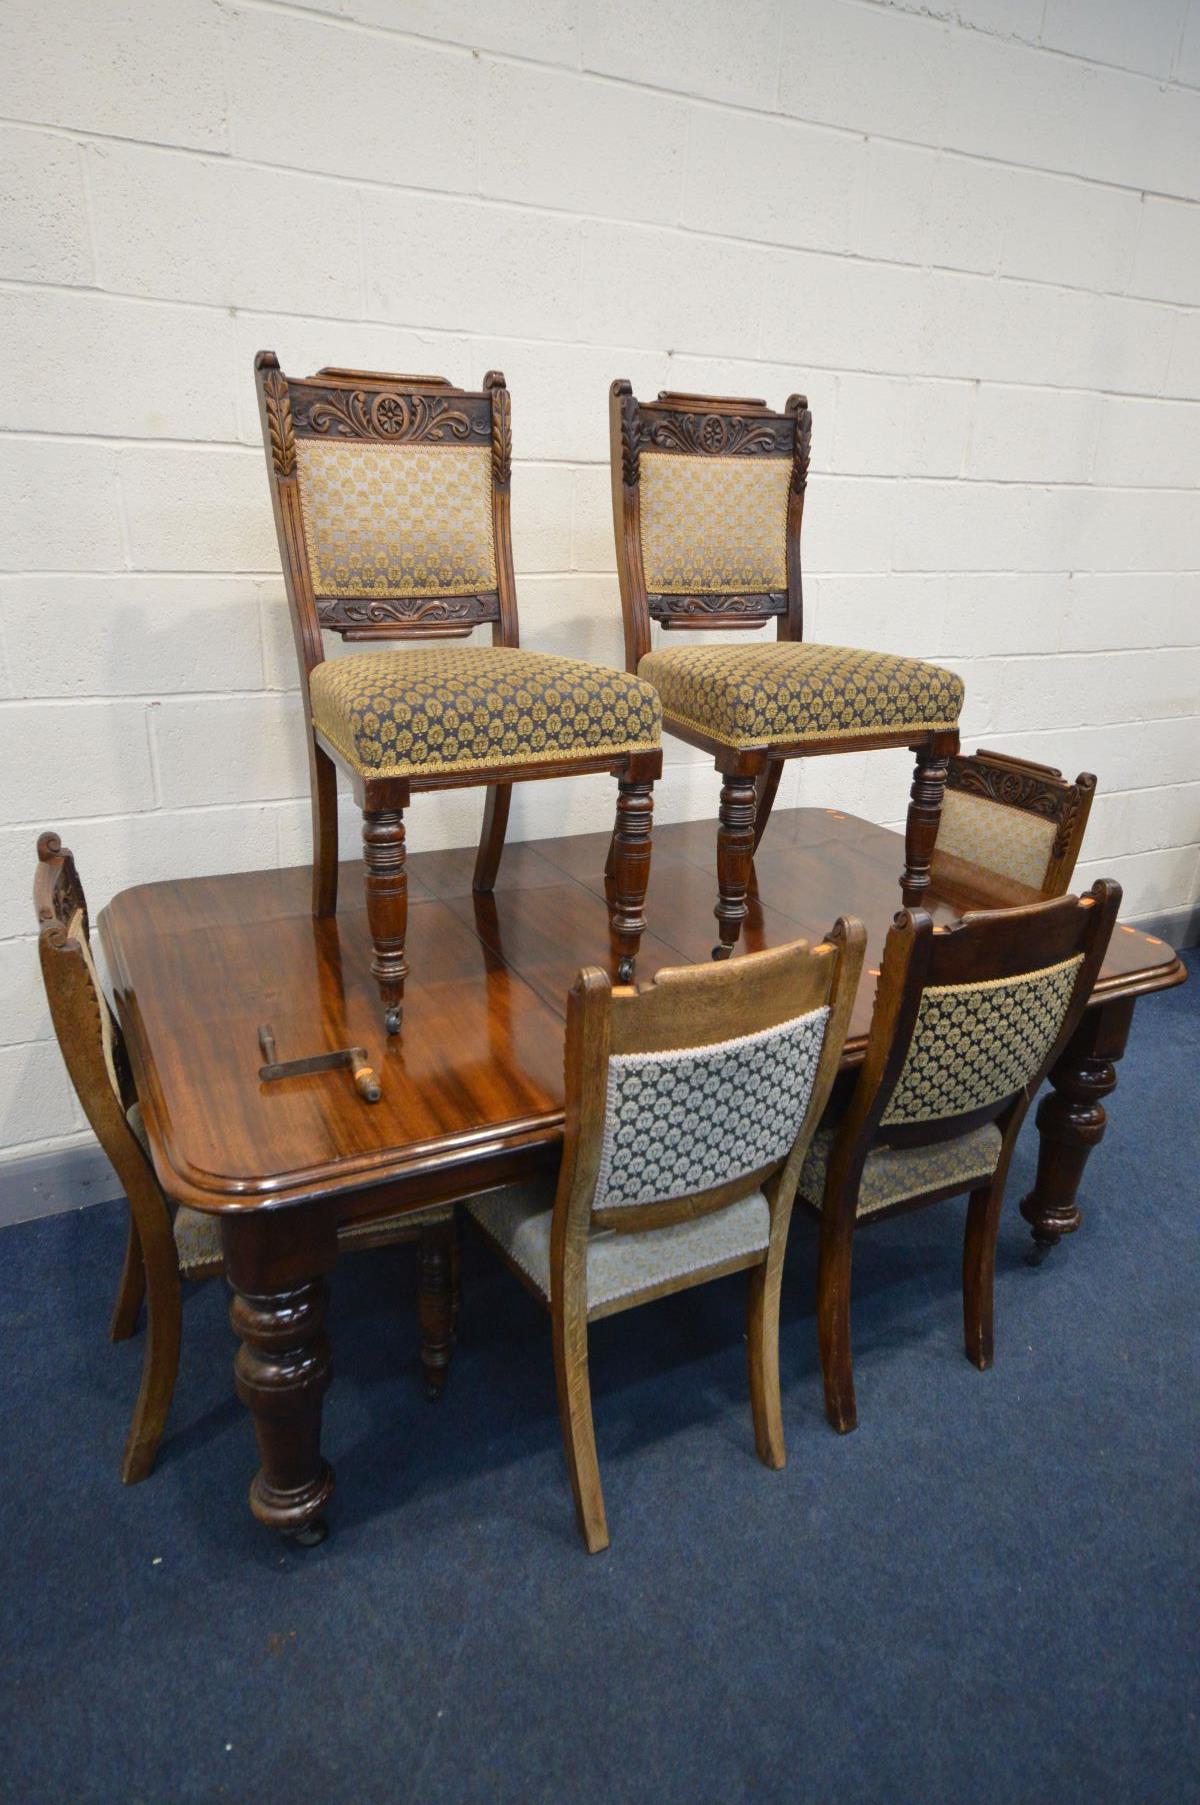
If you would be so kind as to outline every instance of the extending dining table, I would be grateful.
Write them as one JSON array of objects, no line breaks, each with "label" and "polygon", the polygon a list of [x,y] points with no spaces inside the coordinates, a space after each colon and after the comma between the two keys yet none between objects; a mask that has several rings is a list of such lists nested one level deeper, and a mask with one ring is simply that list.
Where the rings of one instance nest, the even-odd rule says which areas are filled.
[{"label": "extending dining table", "polygon": [[[474,848],[414,853],[410,860],[409,979],[401,1034],[388,1039],[381,1026],[361,884],[345,880],[337,917],[313,918],[307,866],[138,885],[115,896],[98,923],[156,1171],[169,1198],[219,1215],[237,1349],[236,1386],[255,1423],[260,1465],[249,1492],[255,1517],[285,1534],[303,1533],[325,1509],[335,1481],[321,1450],[321,1411],[331,1372],[326,1306],[339,1226],[456,1199],[556,1167],[563,1128],[563,1029],[567,992],[582,965],[612,966],[604,878],[608,833],[509,844],[493,894],[473,893]],[[901,902],[902,836],[836,810],[776,811],[755,860],[755,884],[738,954],[801,938],[819,939],[840,913],[857,915],[867,924],[868,951],[842,1065],[848,1073],[862,1060],[885,932]],[[1054,1069],[1036,1116],[1040,1145],[1034,1188],[1019,1204],[1040,1255],[1081,1224],[1077,1195],[1088,1157],[1105,1133],[1106,1107],[1138,998],[1183,982],[1187,970],[1169,944],[1127,926],[1118,927],[1087,1011]],[[657,829],[638,981],[665,967],[709,958],[716,887],[714,828],[707,820]],[[936,856],[924,905],[936,921],[1037,899],[1035,892],[955,858]],[[345,1068],[263,1082],[259,1030],[269,1024],[280,1062],[361,1046],[381,1081],[379,1101],[368,1102]]]}]

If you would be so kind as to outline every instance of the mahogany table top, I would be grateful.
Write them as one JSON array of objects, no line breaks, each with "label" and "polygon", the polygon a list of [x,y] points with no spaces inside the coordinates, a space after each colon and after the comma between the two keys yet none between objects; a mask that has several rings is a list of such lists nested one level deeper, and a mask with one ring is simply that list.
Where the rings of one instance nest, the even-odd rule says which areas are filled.
[{"label": "mahogany table top", "polygon": [[[387,1183],[392,1208],[461,1196],[555,1160],[561,1135],[563,1026],[566,994],[581,964],[611,965],[603,877],[608,832],[508,845],[493,896],[471,894],[474,848],[414,854],[409,861],[408,981],[402,1034],[390,1042],[383,1032],[358,863],[343,865],[337,919],[312,920],[308,867],[141,885],[123,892],[102,912],[99,927],[160,1181],[174,1199],[208,1209],[242,1208],[344,1192],[344,1216],[375,1211],[370,1188]],[[837,811],[776,810],[755,863],[759,886],[738,951],[821,936],[840,912],[856,914],[868,925],[868,953],[843,1063],[861,1059],[883,938],[901,899],[902,836]],[[714,940],[715,824],[706,820],[657,828],[638,977],[645,982],[663,965],[706,960]],[[1168,988],[1187,974],[1167,944],[1125,927],[1117,930],[1095,994],[1097,1001]],[[274,1027],[280,1061],[359,1043],[383,1078],[382,1101],[365,1104],[344,1069],[262,1085],[257,1030],[266,1021]],[[937,921],[977,908],[1034,900],[1034,893],[960,861],[936,859],[927,905]]]}]

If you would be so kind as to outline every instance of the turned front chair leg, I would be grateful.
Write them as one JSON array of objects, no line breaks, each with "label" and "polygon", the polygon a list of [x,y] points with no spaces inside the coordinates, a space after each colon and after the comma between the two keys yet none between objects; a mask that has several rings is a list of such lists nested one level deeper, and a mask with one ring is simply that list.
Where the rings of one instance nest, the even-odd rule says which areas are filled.
[{"label": "turned front chair leg", "polygon": [[418,1311],[421,1337],[421,1364],[428,1399],[435,1402],[442,1393],[454,1347],[456,1300],[455,1228],[453,1218],[421,1228],[418,1247],[419,1279]]},{"label": "turned front chair leg", "polygon": [[905,839],[905,867],[901,879],[903,901],[906,907],[914,907],[920,904],[930,883],[930,871],[940,818],[948,771],[948,753],[935,741],[916,749],[916,762],[906,822]]},{"label": "turned front chair leg", "polygon": [[407,891],[405,831],[401,809],[363,813],[363,834],[366,905],[373,950],[371,970],[377,980],[384,1009],[384,1024],[389,1035],[399,1032],[403,1010],[404,987],[408,971],[405,950],[407,923]]},{"label": "turned front chair leg", "polygon": [[610,849],[612,871],[609,901],[611,925],[618,956],[617,978],[620,984],[632,984],[637,954],[646,925],[644,906],[650,871],[653,800],[653,787],[650,781],[619,780],[615,830]]},{"label": "turned front chair leg", "polygon": [[473,891],[488,894],[493,890],[504,847],[511,802],[512,784],[494,784],[487,787],[483,823],[473,879]]},{"label": "turned front chair leg", "polygon": [[718,923],[719,941],[712,951],[712,957],[717,960],[730,958],[748,911],[746,896],[750,879],[753,854],[757,795],[755,780],[752,776],[724,776],[720,799],[717,842],[718,901],[715,912]]}]

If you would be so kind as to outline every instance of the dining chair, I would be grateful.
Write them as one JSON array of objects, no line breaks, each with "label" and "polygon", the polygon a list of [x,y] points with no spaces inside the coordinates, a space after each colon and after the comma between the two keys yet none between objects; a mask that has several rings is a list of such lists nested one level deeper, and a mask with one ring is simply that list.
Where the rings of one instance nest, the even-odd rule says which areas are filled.
[{"label": "dining chair", "polygon": [[[745,919],[753,856],[769,817],[786,759],[887,747],[908,747],[917,754],[905,834],[904,902],[917,904],[927,885],[949,755],[957,751],[963,684],[954,673],[921,660],[838,646],[804,643],[800,541],[811,441],[811,415],[805,397],[793,394],[780,414],[761,401],[662,391],[654,402],[636,399],[629,382],[621,378],[610,386],[612,496],[627,667],[656,687],[667,731],[712,755],[722,779],[717,838],[719,940],[712,957],[729,957]],[[778,641],[651,648],[651,622],[668,632],[684,629],[757,629],[774,620]]]},{"label": "dining chair", "polygon": [[935,847],[935,863],[944,866],[947,859],[963,860],[1052,897],[1067,893],[1085,832],[1096,787],[1096,776],[1083,772],[1070,784],[1057,768],[981,748],[973,755],[955,755],[948,762],[947,784]]},{"label": "dining chair", "polygon": [[[90,1124],[121,1183],[129,1208],[126,1250],[109,1332],[113,1342],[130,1338],[136,1331],[143,1298],[146,1304],[146,1340],[141,1383],[125,1447],[120,1477],[131,1485],[150,1473],[168,1414],[178,1371],[181,1333],[181,1280],[200,1280],[224,1271],[219,1216],[170,1203],[158,1182],[122,1032],[99,978],[90,942],[87,902],[73,858],[56,833],[44,832],[38,840],[34,900],[39,928],[40,962],[54,1029],[72,1084]],[[451,1206],[439,1207],[341,1229],[338,1245],[348,1251],[414,1239],[418,1243],[421,1358],[428,1395],[439,1395],[451,1356],[457,1306],[455,1225]]]},{"label": "dining chair", "polygon": [[[486,785],[487,794],[474,889],[491,891],[502,855],[513,782],[607,771],[619,780],[608,899],[618,977],[630,980],[644,924],[643,906],[649,871],[653,783],[661,771],[660,707],[654,687],[622,671],[520,648],[510,528],[511,408],[502,373],[489,372],[480,392],[461,391],[444,379],[327,367],[305,380],[285,376],[273,351],[254,359],[261,421],[282,563],[301,675],[313,809],[313,915],[336,913],[338,869],[336,769],[346,774],[362,812],[366,905],[386,1029],[399,1032],[408,967],[404,813],[414,792]],[[419,640],[420,650],[370,649],[327,660],[323,632],[377,648],[381,640]],[[454,646],[481,625],[490,625],[492,645]]]},{"label": "dining chair", "polygon": [[551,1313],[560,1422],[579,1528],[590,1553],[604,1549],[609,1539],[594,1434],[588,1362],[589,1323],[738,1270],[749,1270],[747,1333],[750,1392],[757,1452],[766,1466],[779,1469],[785,1462],[778,1368],[779,1289],[789,1218],[802,1159],[833,1084],[862,964],[866,932],[858,921],[841,917],[821,945],[794,945],[748,955],[735,964],[665,969],[642,991],[615,992],[606,973],[592,967],[581,971],[566,1005],[564,1149],[557,1181],[506,1188],[468,1201],[467,1211],[507,1265]]},{"label": "dining chair", "polygon": [[1122,894],[1117,882],[1101,879],[1082,897],[1071,896],[969,915],[943,929],[924,910],[900,911],[887,936],[864,1061],[840,1121],[820,1127],[799,1177],[800,1202],[819,1215],[818,1326],[827,1417],[838,1431],[850,1431],[857,1422],[851,1351],[851,1276],[854,1235],[866,1223],[965,1193],[969,1196],[963,1255],[963,1314],[967,1356],[981,1371],[992,1364],[995,1248],[1008,1169],[1026,1110],[1087,1004],[1110,938]]}]

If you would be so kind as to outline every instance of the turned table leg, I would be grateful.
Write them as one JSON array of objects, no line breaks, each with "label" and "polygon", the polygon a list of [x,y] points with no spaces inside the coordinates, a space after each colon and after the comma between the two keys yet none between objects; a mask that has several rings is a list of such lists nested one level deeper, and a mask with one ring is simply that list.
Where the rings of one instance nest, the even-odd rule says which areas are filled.
[{"label": "turned table leg", "polygon": [[1050,1075],[1051,1090],[1043,1096],[1035,1117],[1040,1139],[1037,1173],[1032,1191],[1020,1203],[1021,1213],[1031,1225],[1036,1259],[1044,1257],[1062,1237],[1077,1230],[1082,1215],[1075,1199],[1089,1155],[1104,1135],[1107,1117],[1102,1101],[1116,1088],[1116,1064],[1125,1050],[1136,998],[1089,1005]]},{"label": "turned table leg", "polygon": [[250,1486],[250,1507],[258,1521],[303,1545],[322,1540],[327,1530],[319,1515],[333,1493],[334,1475],[320,1448],[322,1403],[331,1378],[330,1346],[324,1328],[328,1288],[326,1276],[336,1261],[336,1212],[327,1203],[273,1211],[253,1209],[223,1218],[222,1230],[227,1276],[234,1293],[230,1310],[231,1323],[240,1341],[234,1365],[236,1394],[252,1415],[261,1465]]}]

